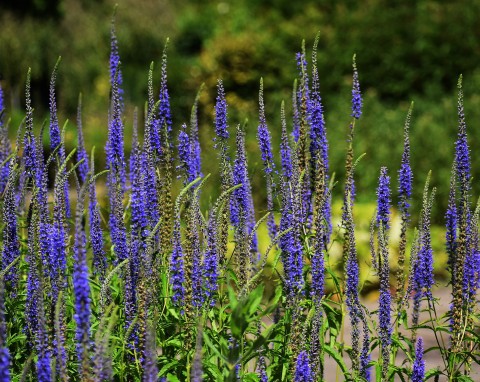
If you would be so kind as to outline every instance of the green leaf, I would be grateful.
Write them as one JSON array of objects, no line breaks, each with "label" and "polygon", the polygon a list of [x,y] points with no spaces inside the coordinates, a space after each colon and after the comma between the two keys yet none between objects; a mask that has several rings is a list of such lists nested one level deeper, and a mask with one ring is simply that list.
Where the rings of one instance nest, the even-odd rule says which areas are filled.
[{"label": "green leaf", "polygon": [[437,369],[429,369],[425,374],[425,381],[433,377],[442,375],[442,373]]},{"label": "green leaf", "polygon": [[[251,322],[257,318],[256,312],[262,300],[264,287],[263,285],[260,285],[247,295],[242,298],[234,308],[232,305],[231,326],[232,335],[237,339],[241,339],[246,330]],[[233,294],[229,289],[229,294],[231,298],[235,298]]]},{"label": "green leaf", "polygon": [[273,330],[277,324],[272,324],[259,336],[257,338],[253,343],[252,345],[248,347],[248,348],[244,353],[240,361],[241,363],[245,363],[249,361],[252,356],[255,356],[256,352],[259,348],[265,344],[270,337],[273,331]]},{"label": "green leaf", "polygon": [[228,359],[223,355],[222,355],[217,346],[214,345],[209,337],[206,332],[207,331],[204,331],[203,336],[204,341],[207,346],[221,359],[225,362],[228,362]]},{"label": "green leaf", "polygon": [[168,374],[167,377],[167,381],[172,382],[180,382],[180,380],[175,376],[171,374]]},{"label": "green leaf", "polygon": [[163,375],[167,372],[174,369],[178,366],[179,363],[178,360],[173,360],[171,361],[162,367],[160,371],[159,370],[159,375]]},{"label": "green leaf", "polygon": [[336,349],[329,345],[324,345],[323,350],[334,359],[337,364],[345,375],[347,378],[347,375],[350,376],[350,374],[346,365],[341,355]]}]

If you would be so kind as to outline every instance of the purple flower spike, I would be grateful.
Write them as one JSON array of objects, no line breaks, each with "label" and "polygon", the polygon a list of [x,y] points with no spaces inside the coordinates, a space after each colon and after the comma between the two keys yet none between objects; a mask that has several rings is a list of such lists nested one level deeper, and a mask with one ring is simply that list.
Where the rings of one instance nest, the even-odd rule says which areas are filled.
[{"label": "purple flower spike", "polygon": [[217,88],[218,94],[216,99],[215,112],[215,130],[217,137],[221,140],[228,140],[229,136],[227,121],[227,104],[225,96],[225,92],[222,81],[218,80]]},{"label": "purple flower spike", "polygon": [[212,307],[215,303],[214,297],[218,288],[219,266],[219,258],[217,248],[217,218],[214,212],[208,220],[207,229],[206,247],[202,267],[202,274],[204,290],[204,296],[203,303],[206,300],[210,302]]},{"label": "purple flower spike", "polygon": [[[3,206],[3,221],[4,225],[3,232],[3,248],[1,262],[1,270],[6,267],[20,255],[20,248],[17,230],[17,220],[16,216],[17,210],[15,190],[16,176],[13,172],[13,168],[9,176],[4,197]],[[13,267],[6,275],[6,280],[11,282],[13,287],[15,287],[18,277],[16,267]]]},{"label": "purple flower spike", "polygon": [[298,356],[296,362],[294,381],[297,382],[313,382],[312,372],[310,367],[308,354],[303,350]]},{"label": "purple flower spike", "polygon": [[120,100],[118,77],[115,77],[112,86],[111,107],[109,119],[108,138],[106,145],[106,159],[107,169],[110,170],[110,178],[114,179],[113,184],[109,185],[110,199],[112,197],[110,188],[120,182],[123,191],[126,183],[126,167],[124,149],[124,128],[122,118],[122,110]]},{"label": "purple flower spike", "polygon": [[361,116],[362,112],[362,95],[361,97],[360,87],[356,62],[356,57],[354,54],[353,59],[353,77],[352,100],[352,112],[351,116],[358,120]]},{"label": "purple flower spike", "polygon": [[7,161],[6,160],[11,153],[11,149],[10,142],[8,138],[8,130],[6,126],[3,125],[5,108],[3,92],[1,85],[0,86],[0,167],[3,162],[6,163],[0,169],[0,194],[4,192],[6,184],[8,180],[10,165],[10,161],[4,162]]},{"label": "purple flower spike", "polygon": [[450,187],[447,210],[445,215],[446,225],[446,251],[449,257],[448,261],[451,273],[452,273],[452,284],[454,284],[455,278],[455,258],[457,246],[457,231],[458,219],[456,201],[456,164],[454,161],[452,168],[451,174]]},{"label": "purple flower spike", "polygon": [[416,345],[415,360],[413,365],[412,378],[412,382],[423,382],[425,377],[425,362],[423,358],[423,338],[419,337]]},{"label": "purple flower spike", "polygon": [[390,178],[387,174],[387,168],[382,166],[380,173],[379,181],[379,185],[377,189],[377,212],[376,223],[379,228],[380,224],[386,232],[389,229],[390,211],[391,204],[390,193]]},{"label": "purple flower spike", "polygon": [[[107,266],[105,252],[103,246],[103,233],[101,227],[100,213],[96,195],[96,190],[95,181],[92,181],[89,185],[89,213],[90,237],[93,255],[93,273],[98,276],[103,283]],[[92,172],[93,170],[93,160],[92,162]]]},{"label": "purple flower spike", "polygon": [[80,191],[77,203],[75,225],[74,245],[73,249],[74,253],[73,282],[73,286],[75,298],[75,312],[74,317],[77,326],[76,331],[77,353],[79,364],[79,374],[85,377],[88,375],[90,332],[90,317],[91,313],[90,304],[90,287],[88,279],[88,273],[86,243],[86,236],[83,224],[82,225],[85,194],[87,191],[87,185],[85,184]]},{"label": "purple flower spike", "polygon": [[33,109],[31,105],[31,95],[30,91],[31,79],[31,71],[30,67],[27,74],[26,91],[26,117],[25,124],[24,147],[23,157],[25,168],[25,172],[27,176],[32,178],[34,176],[36,167],[36,155],[37,155],[35,143],[35,138],[33,132]]},{"label": "purple flower spike", "polygon": [[270,174],[275,168],[273,160],[273,155],[271,145],[271,139],[269,130],[266,123],[265,112],[264,100],[263,95],[263,78],[260,81],[259,106],[259,123],[257,136],[261,153],[262,160],[264,164],[265,172],[266,174]]},{"label": "purple flower spike", "polygon": [[170,269],[170,282],[172,285],[173,294],[172,296],[172,300],[175,305],[182,306],[184,298],[185,292],[184,284],[185,280],[184,258],[184,254],[181,242],[180,221],[180,217],[176,215],[173,237],[173,250],[171,258]]},{"label": "purple flower spike", "polygon": [[52,151],[59,146],[59,150],[58,152],[61,162],[63,162],[65,155],[65,151],[61,144],[61,137],[59,125],[58,121],[56,100],[55,87],[57,72],[58,65],[60,60],[58,60],[55,66],[51,76],[49,92],[50,121],[49,127],[50,129],[50,146]]},{"label": "purple flower spike", "polygon": [[111,47],[109,68],[110,70],[110,84],[113,88],[113,83],[116,81],[118,85],[119,99],[123,110],[123,88],[122,90],[123,79],[120,66],[120,57],[118,49],[118,42],[115,29],[115,15],[113,15],[111,23]]},{"label": "purple flower spike", "polygon": [[191,112],[190,131],[190,141],[191,149],[190,147],[191,158],[190,160],[193,166],[194,170],[194,179],[202,176],[201,163],[201,150],[199,137],[198,114],[198,104],[203,85],[202,85],[197,95]]},{"label": "purple flower spike", "polygon": [[161,79],[159,99],[159,105],[157,125],[157,130],[160,129],[158,132],[158,137],[162,137],[166,135],[160,132],[166,130],[166,134],[168,138],[166,142],[162,142],[162,138],[158,138],[161,143],[160,150],[167,145],[170,145],[170,148],[174,147],[170,139],[172,132],[172,120],[170,106],[169,96],[167,84],[167,51],[169,39],[168,38],[165,44],[163,53],[162,58]]},{"label": "purple flower spike", "polygon": [[4,96],[3,90],[0,83],[0,127],[3,127],[3,114],[1,114],[5,111]]},{"label": "purple flower spike", "polygon": [[281,155],[281,159],[282,171],[283,175],[286,179],[290,180],[292,176],[292,165],[291,150],[290,145],[288,139],[286,123],[285,112],[285,106],[283,101],[281,107],[281,111],[282,131],[280,149]]},{"label": "purple flower spike", "polygon": [[460,194],[463,199],[464,194],[468,194],[470,189],[471,171],[470,152],[467,140],[467,128],[465,119],[463,99],[462,80],[462,76],[460,76],[458,83],[458,118],[459,122],[458,137],[455,146],[455,158],[457,167],[456,169],[458,180],[460,184]]},{"label": "purple flower spike", "polygon": [[399,172],[399,184],[398,188],[399,198],[399,208],[402,213],[408,218],[408,208],[410,207],[409,202],[411,198],[412,190],[413,175],[410,163],[410,152],[409,129],[412,110],[412,105],[409,110],[405,124],[404,137],[404,150],[402,154],[401,165]]},{"label": "purple flower spike", "polygon": [[[268,211],[272,211],[274,206],[273,207],[274,190],[275,186],[273,176],[272,178],[272,173],[275,169],[275,167],[272,150],[270,133],[266,123],[264,102],[263,93],[263,79],[260,80],[259,105],[259,123],[257,136],[258,140],[265,173],[267,180],[267,207]],[[267,224],[271,240],[273,240],[277,233],[277,225],[276,225],[273,212],[268,216]]]},{"label": "purple flower spike", "polygon": [[187,127],[186,124],[182,124],[182,126],[178,138],[178,152],[180,165],[178,166],[182,171],[184,175],[184,183],[187,184],[191,182],[196,179],[197,175],[197,166],[196,157],[192,153],[196,146],[192,145],[191,139],[186,131]]},{"label": "purple flower spike", "polygon": [[0,278],[0,382],[10,382],[10,374],[9,370],[10,366],[10,356],[9,351],[7,345],[7,336],[5,316],[5,289],[4,280]]}]

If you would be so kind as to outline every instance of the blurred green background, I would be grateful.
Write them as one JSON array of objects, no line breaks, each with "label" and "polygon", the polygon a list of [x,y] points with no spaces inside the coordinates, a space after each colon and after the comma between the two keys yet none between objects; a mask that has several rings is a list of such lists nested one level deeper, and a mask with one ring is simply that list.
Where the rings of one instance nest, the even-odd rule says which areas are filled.
[{"label": "blurred green background", "polygon": [[[364,102],[364,113],[357,126],[355,149],[357,154],[366,153],[357,170],[358,201],[369,204],[375,200],[375,190],[380,166],[388,166],[394,189],[401,156],[403,123],[410,101],[416,102],[411,130],[412,160],[415,179],[415,200],[419,200],[428,171],[432,169],[432,184],[438,188],[437,202],[433,211],[437,225],[443,224],[457,124],[456,105],[456,84],[459,74],[463,73],[467,119],[475,180],[480,174],[480,156],[476,155],[480,142],[480,22],[480,0],[433,1],[429,0],[306,0],[299,2],[284,0],[199,1],[120,0],[116,14],[116,25],[123,71],[126,105],[125,121],[127,135],[131,131],[133,107],[143,110],[146,97],[147,73],[150,62],[155,61],[155,92],[159,88],[161,55],[166,38],[170,37],[168,77],[175,132],[188,119],[191,106],[201,82],[206,84],[200,103],[201,136],[203,149],[204,173],[216,172],[216,157],[213,148],[213,111],[217,77],[224,80],[229,106],[229,120],[231,128],[248,118],[248,147],[253,189],[257,206],[265,205],[264,180],[256,141],[258,89],[260,77],[264,77],[267,118],[275,147],[280,143],[280,103],[284,98],[290,116],[292,83],[297,73],[295,56],[305,38],[309,58],[316,33],[320,31],[318,63],[330,147],[331,167],[341,182],[334,192],[334,198],[340,197],[350,108],[352,54],[356,53]],[[28,66],[32,68],[33,101],[37,126],[47,117],[49,76],[58,56],[62,56],[58,82],[58,94],[61,119],[75,121],[76,105],[79,92],[84,94],[84,127],[88,149],[93,146],[102,147],[106,139],[109,85],[110,22],[115,2],[108,0],[9,0],[0,2],[0,72],[8,109],[7,114],[12,115],[12,136],[23,115],[25,78]],[[74,121],[67,127],[67,140],[73,148],[76,134]],[[209,194],[216,195],[215,182],[211,181]],[[365,213],[367,222],[373,212],[373,206]],[[474,180],[474,191],[477,195],[480,187]]]}]

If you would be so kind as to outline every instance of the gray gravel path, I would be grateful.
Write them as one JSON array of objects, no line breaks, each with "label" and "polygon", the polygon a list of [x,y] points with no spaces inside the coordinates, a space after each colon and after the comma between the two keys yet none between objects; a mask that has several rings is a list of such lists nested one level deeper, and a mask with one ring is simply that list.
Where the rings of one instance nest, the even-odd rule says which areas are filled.
[{"label": "gray gravel path", "polygon": [[[444,288],[439,288],[434,291],[434,297],[439,300],[436,306],[437,315],[440,317],[449,310],[450,306],[451,295],[450,289]],[[333,359],[326,355],[325,360],[325,381],[330,382],[346,380]],[[426,364],[426,370],[439,367],[442,371],[445,366],[440,353],[437,348],[426,353],[424,357]],[[428,329],[419,329],[417,335],[422,337],[424,341],[425,350],[438,345],[433,331]],[[376,311],[378,307],[378,296],[372,294],[363,299],[362,303],[368,308],[370,312]],[[480,366],[476,364],[472,364],[472,369],[471,376],[474,381],[480,381]],[[349,320],[347,317],[345,332],[345,342],[348,346],[351,344]],[[420,322],[430,320],[428,311],[423,311],[420,316]],[[401,365],[405,358],[404,353],[398,353],[396,365]],[[448,348],[449,338],[447,333],[442,333],[444,342]],[[378,348],[372,355],[372,359],[378,359]],[[372,381],[376,381],[374,370],[372,370]],[[440,377],[439,382],[448,380],[444,377]],[[377,315],[373,314],[372,319],[377,320]],[[394,381],[402,381],[398,376]],[[423,302],[422,308],[425,307],[426,302]],[[345,355],[344,359],[348,359],[348,355]],[[409,315],[409,322],[412,320]],[[404,334],[409,336],[409,332]],[[442,339],[438,338],[441,343]]]}]

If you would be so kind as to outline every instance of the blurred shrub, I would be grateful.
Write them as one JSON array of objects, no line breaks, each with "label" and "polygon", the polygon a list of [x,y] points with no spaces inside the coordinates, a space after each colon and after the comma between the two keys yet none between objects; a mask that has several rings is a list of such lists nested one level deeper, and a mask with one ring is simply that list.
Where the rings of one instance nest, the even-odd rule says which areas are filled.
[{"label": "blurred shrub", "polygon": [[[232,127],[248,118],[247,144],[254,191],[265,190],[256,141],[258,87],[260,77],[264,78],[267,116],[274,143],[278,147],[280,131],[280,102],[285,99],[290,114],[292,80],[296,75],[295,53],[301,49],[301,39],[306,38],[309,58],[314,35],[320,31],[318,62],[332,161],[331,167],[341,181],[348,121],[351,78],[351,57],[356,52],[362,90],[365,95],[365,113],[358,126],[356,138],[356,153],[367,153],[357,170],[358,198],[373,200],[378,173],[364,170],[387,165],[394,179],[400,161],[403,123],[410,100],[416,101],[411,133],[416,189],[419,196],[427,171],[433,169],[433,182],[438,188],[439,199],[446,200],[456,127],[456,97],[455,84],[460,73],[464,73],[467,119],[470,126],[469,138],[473,148],[480,143],[473,123],[479,120],[480,84],[480,29],[475,22],[480,10],[480,1],[455,0],[448,2],[428,0],[368,0],[364,1],[306,0],[299,2],[284,0],[203,1],[181,0],[176,2],[143,0],[124,0],[119,2],[117,13],[117,29],[126,93],[126,136],[131,130],[133,105],[143,110],[146,92],[148,66],[152,60],[156,65],[154,81],[158,90],[160,56],[167,36],[171,37],[168,74],[175,128],[189,119],[190,108],[200,84],[205,81],[206,87],[201,99],[200,119],[205,171],[216,158],[212,146],[212,121],[217,77],[223,78],[229,104],[229,119]],[[24,0],[20,2],[7,1],[0,4],[0,58],[2,85],[7,91],[7,104],[17,110],[22,108],[24,79],[28,67],[32,67],[36,120],[41,122],[48,104],[48,83],[51,71],[58,56],[62,56],[58,83],[59,105],[64,117],[74,120],[79,91],[84,94],[84,123],[88,145],[101,147],[105,141],[109,89],[108,68],[110,20],[114,6],[114,0],[93,1],[89,0]],[[442,205],[434,211],[437,221],[442,221]],[[13,127],[21,121],[21,113],[17,112]],[[266,197],[260,192],[254,192],[257,198]],[[70,124],[69,133],[74,134],[75,128]],[[103,152],[100,148],[97,155],[102,160]],[[480,163],[474,163],[473,168],[480,169]]]}]

